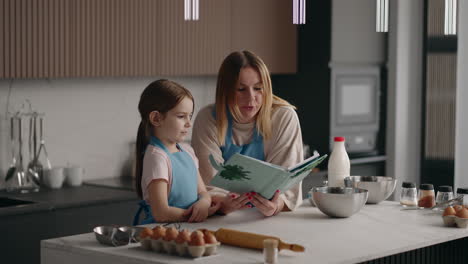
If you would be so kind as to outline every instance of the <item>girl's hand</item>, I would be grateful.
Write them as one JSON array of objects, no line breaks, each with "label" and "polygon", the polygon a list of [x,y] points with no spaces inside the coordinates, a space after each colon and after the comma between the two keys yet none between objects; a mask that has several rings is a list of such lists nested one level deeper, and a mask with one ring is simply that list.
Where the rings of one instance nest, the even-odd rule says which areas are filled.
[{"label": "girl's hand", "polygon": [[221,208],[222,204],[222,202],[220,201],[216,201],[212,200],[211,206],[209,207],[208,212],[208,216],[210,216],[214,214]]},{"label": "girl's hand", "polygon": [[189,219],[186,221],[191,222],[201,222],[205,220],[208,216],[211,202],[209,200],[205,199],[200,199],[184,212],[184,216],[188,216],[190,215]]},{"label": "girl's hand", "polygon": [[284,205],[284,201],[283,200],[279,198],[280,192],[281,191],[277,190],[271,201],[258,194],[254,192],[250,193],[252,198],[250,201],[263,215],[267,216],[271,216],[278,213],[282,209]]},{"label": "girl's hand", "polygon": [[251,206],[247,204],[249,201],[250,193],[246,193],[242,195],[236,194],[238,193],[228,193],[224,199],[222,200],[222,204],[220,210],[223,213],[227,215],[228,214],[234,211],[247,208],[250,208]]}]

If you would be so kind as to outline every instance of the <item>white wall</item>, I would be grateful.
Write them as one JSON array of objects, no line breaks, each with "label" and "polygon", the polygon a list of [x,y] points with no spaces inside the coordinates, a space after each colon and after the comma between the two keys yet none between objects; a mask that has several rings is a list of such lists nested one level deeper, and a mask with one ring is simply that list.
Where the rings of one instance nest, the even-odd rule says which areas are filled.
[{"label": "white wall", "polygon": [[457,73],[456,110],[455,163],[455,179],[454,183],[455,187],[468,187],[468,118],[466,115],[468,112],[468,104],[466,103],[468,100],[468,1],[459,1],[458,18],[458,28]]},{"label": "white wall", "polygon": [[[419,184],[420,178],[421,119],[422,81],[422,62],[423,0],[397,0],[390,2],[389,48],[388,69],[389,85],[388,83],[387,132],[386,147],[387,153],[386,174],[398,178],[400,187],[402,181],[409,181]],[[400,188],[396,188],[394,197],[399,197]]]},{"label": "white wall", "polygon": [[[152,78],[102,79],[65,79],[43,80],[14,80],[11,84],[10,109],[18,110],[25,99],[30,99],[35,110],[45,113],[45,139],[48,152],[53,166],[63,166],[70,163],[82,166],[86,169],[85,179],[92,179],[121,176],[123,173],[128,174],[128,168],[124,169],[130,159],[139,120],[137,106],[140,94],[148,84],[159,77]],[[5,117],[10,80],[0,80],[0,187],[2,187],[6,171],[11,161],[9,137],[9,124]],[[215,85],[216,77],[204,77],[190,78],[169,78],[180,83],[193,92],[196,106],[195,113],[202,106],[214,102]],[[25,158],[28,159],[26,147]]]}]

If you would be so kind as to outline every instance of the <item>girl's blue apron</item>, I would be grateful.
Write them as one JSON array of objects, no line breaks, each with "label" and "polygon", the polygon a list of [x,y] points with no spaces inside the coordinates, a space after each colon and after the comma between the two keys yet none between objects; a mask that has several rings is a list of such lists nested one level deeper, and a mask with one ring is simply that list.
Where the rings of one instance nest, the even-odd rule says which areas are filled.
[{"label": "girl's blue apron", "polygon": [[[172,170],[172,182],[168,200],[169,206],[185,209],[189,208],[194,203],[198,200],[198,171],[192,158],[192,157],[177,144],[177,147],[180,151],[174,153],[170,153],[160,140],[153,136],[150,141],[151,145],[158,147],[164,150],[170,159]],[[154,223],[156,222],[153,217],[151,212],[151,208],[144,199],[139,202],[140,207],[134,218],[133,225]],[[145,218],[140,222],[139,218],[142,210],[145,212]]]}]

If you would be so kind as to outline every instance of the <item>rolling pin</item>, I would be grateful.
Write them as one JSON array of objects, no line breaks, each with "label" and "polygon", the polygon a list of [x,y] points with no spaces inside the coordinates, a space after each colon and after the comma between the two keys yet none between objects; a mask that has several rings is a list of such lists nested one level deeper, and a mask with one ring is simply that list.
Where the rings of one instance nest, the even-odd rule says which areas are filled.
[{"label": "rolling pin", "polygon": [[213,233],[218,241],[225,244],[230,245],[247,248],[258,249],[263,249],[263,240],[268,239],[274,239],[278,240],[278,250],[286,249],[297,252],[304,252],[305,248],[303,246],[296,244],[289,244],[284,242],[280,239],[276,237],[263,235],[252,233],[245,232],[229,229],[220,228],[216,231],[207,230],[212,233]]}]

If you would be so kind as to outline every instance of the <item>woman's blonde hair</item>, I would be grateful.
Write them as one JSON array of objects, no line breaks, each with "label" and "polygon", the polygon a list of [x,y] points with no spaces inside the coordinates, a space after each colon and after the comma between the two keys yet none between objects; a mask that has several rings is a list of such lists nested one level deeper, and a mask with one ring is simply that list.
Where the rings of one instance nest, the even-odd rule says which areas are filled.
[{"label": "woman's blonde hair", "polygon": [[249,51],[238,51],[230,54],[225,58],[219,70],[218,75],[216,91],[216,101],[215,101],[217,136],[220,145],[224,145],[228,123],[227,111],[229,110],[235,120],[240,120],[241,113],[237,105],[235,92],[239,81],[239,77],[241,69],[251,67],[259,73],[263,89],[263,102],[257,115],[256,120],[256,127],[258,132],[262,135],[265,140],[271,138],[271,117],[272,109],[281,106],[289,106],[295,108],[291,104],[277,96],[273,95],[270,75],[267,67],[260,57]]}]

